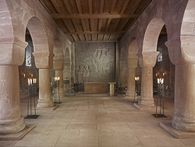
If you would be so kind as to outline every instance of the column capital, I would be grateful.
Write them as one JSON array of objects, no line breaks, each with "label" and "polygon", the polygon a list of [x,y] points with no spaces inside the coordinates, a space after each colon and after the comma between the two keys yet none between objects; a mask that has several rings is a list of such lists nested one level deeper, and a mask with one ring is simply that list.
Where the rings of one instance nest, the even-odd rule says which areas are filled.
[{"label": "column capital", "polygon": [[141,62],[140,62],[142,67],[154,67],[156,63],[157,55],[160,53],[156,51],[147,51],[149,52],[144,52],[142,53],[142,57]]},{"label": "column capital", "polygon": [[25,52],[25,49],[27,46],[29,44],[15,37],[14,39],[10,39],[4,40],[0,42],[0,64],[9,65],[9,64],[12,65],[19,65],[23,64]]},{"label": "column capital", "polygon": [[39,51],[35,51],[33,54],[33,55],[35,59],[35,63],[36,67],[42,69],[46,69],[51,67],[51,62],[50,64],[51,57],[54,56],[49,53],[50,52]]},{"label": "column capital", "polygon": [[168,49],[169,57],[172,63],[175,64],[180,64],[182,60],[180,59],[182,59],[182,55],[180,47],[181,42],[180,44],[180,38],[173,38],[175,39],[170,39],[167,41],[166,41],[165,45],[166,45]]}]

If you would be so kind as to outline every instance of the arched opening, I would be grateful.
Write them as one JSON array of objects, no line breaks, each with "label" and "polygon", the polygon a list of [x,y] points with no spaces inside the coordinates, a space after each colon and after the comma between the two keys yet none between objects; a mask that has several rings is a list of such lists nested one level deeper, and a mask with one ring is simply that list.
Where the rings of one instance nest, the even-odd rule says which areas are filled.
[{"label": "arched opening", "polygon": [[[24,116],[27,116],[31,114],[33,109],[37,106],[36,105],[38,97],[38,75],[38,70],[35,65],[35,61],[32,53],[34,52],[34,48],[33,43],[30,32],[29,31],[27,27],[26,32],[25,40],[28,44],[28,45],[25,49],[25,53],[23,65],[19,66],[19,70],[20,88],[20,94],[22,106],[22,111]],[[30,99],[30,98],[32,96],[36,99]]]},{"label": "arched opening", "polygon": [[[158,38],[157,49],[158,53],[159,52],[156,63],[153,69],[153,88],[154,98],[157,99],[160,94],[165,101],[164,106],[166,111],[166,115],[173,115],[173,111],[174,105],[173,107],[174,102],[174,98],[175,72],[175,65],[171,63],[169,56],[168,49],[166,45],[164,44],[166,43],[168,38],[167,34],[167,30],[165,24],[162,29]],[[158,79],[164,79],[162,87],[159,87]],[[160,105],[159,103],[158,105]]]},{"label": "arched opening", "polygon": [[[171,62],[169,56],[168,49],[165,44],[168,40],[168,36],[167,29],[163,20],[158,18],[154,18],[149,24],[146,30],[145,37],[144,35],[143,50],[143,54],[148,52],[148,59],[145,59],[147,63],[154,67],[152,73],[152,78],[150,82],[151,84],[150,89],[144,89],[150,91],[151,91],[151,97],[154,97],[154,101],[156,106],[160,106],[157,108],[162,108],[161,114],[162,112],[163,107],[166,114],[167,115],[172,115],[173,111],[174,95],[174,84],[175,68],[173,64]],[[150,53],[155,53],[155,58],[150,57]],[[147,80],[149,79],[145,78],[145,80],[142,73],[142,80],[148,81]],[[158,51],[158,56],[155,52]],[[159,80],[163,81],[164,82],[159,82]]]},{"label": "arched opening", "polygon": [[36,106],[38,102],[39,78],[38,70],[35,63],[35,59],[33,55],[34,52],[47,52],[49,51],[48,42],[47,38],[46,33],[41,22],[38,18],[34,17],[32,17],[28,22],[25,29],[25,40],[28,44],[28,45],[25,49],[25,55],[23,64],[19,67],[20,90],[20,92],[22,107],[23,111],[22,111],[24,116],[32,115],[36,113]]},{"label": "arched opening", "polygon": [[36,17],[32,17],[28,22],[27,27],[29,31],[32,38],[33,45],[34,47],[34,51],[37,52],[49,52],[50,50],[49,51],[50,47],[49,49],[49,43],[46,31],[41,21]]},{"label": "arched opening", "polygon": [[69,48],[66,48],[64,52],[64,69],[63,73],[64,81],[64,90],[66,95],[70,93],[71,91],[71,59],[70,52]]}]

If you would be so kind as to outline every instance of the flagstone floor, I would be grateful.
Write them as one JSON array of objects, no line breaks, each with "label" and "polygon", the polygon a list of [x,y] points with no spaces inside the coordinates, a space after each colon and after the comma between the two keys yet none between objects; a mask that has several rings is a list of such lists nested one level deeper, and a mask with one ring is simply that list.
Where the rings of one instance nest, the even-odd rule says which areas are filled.
[{"label": "flagstone floor", "polygon": [[[169,134],[159,127],[159,123],[163,119],[157,119],[152,116],[153,110],[139,110],[133,106],[130,102],[120,97],[96,97],[94,96],[90,97],[78,96],[76,97],[68,97],[63,99],[63,103],[55,110],[51,109],[42,109],[37,112],[41,115],[38,119],[34,120],[24,120],[29,124],[36,124],[36,128],[35,128],[20,141],[0,141],[0,147],[195,147],[195,139],[176,139],[169,135]],[[165,113],[172,114],[169,112],[167,107]]]}]

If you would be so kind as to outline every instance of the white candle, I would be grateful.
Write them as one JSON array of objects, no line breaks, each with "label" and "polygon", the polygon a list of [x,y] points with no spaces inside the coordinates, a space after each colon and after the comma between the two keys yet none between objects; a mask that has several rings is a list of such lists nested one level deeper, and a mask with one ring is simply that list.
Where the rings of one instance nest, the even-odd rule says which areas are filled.
[{"label": "white candle", "polygon": [[157,83],[159,84],[160,83],[160,79],[158,77],[157,79]]},{"label": "white candle", "polygon": [[36,84],[37,80],[36,78],[33,78],[33,83]]},{"label": "white candle", "polygon": [[29,79],[28,77],[28,85],[30,86],[32,83],[32,79]]},{"label": "white candle", "polygon": [[161,84],[165,83],[164,82],[164,79],[162,78]]}]

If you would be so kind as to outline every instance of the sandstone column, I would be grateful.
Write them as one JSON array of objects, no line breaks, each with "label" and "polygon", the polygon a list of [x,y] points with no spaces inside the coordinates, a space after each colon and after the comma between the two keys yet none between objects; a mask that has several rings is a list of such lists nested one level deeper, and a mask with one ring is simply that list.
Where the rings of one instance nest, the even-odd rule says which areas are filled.
[{"label": "sandstone column", "polygon": [[175,101],[174,105],[175,105],[173,121],[172,122],[173,127],[180,130],[187,131],[195,131],[195,64],[183,63],[183,65],[176,65],[175,72]]},{"label": "sandstone column", "polygon": [[0,134],[7,134],[16,133],[24,129],[25,127],[24,121],[23,118],[21,114],[20,102],[19,93],[19,76],[18,65],[21,65],[23,62],[26,44],[26,43],[19,40],[14,40],[14,43],[7,43],[9,42],[4,43],[0,43],[0,48],[1,52],[0,57]]},{"label": "sandstone column", "polygon": [[153,89],[153,68],[156,63],[156,59],[158,54],[158,52],[154,51],[150,51],[146,52],[143,52],[142,55],[143,56],[142,59],[142,66],[141,64],[142,70],[142,75],[141,92],[141,104],[147,106],[154,106]]},{"label": "sandstone column", "polygon": [[51,96],[51,86],[50,82],[51,84],[50,75],[50,69],[39,69],[39,98],[37,107],[41,108],[44,107],[42,108],[46,107],[50,107],[53,106],[53,102]]},{"label": "sandstone column", "polygon": [[128,81],[127,94],[127,98],[131,100],[133,100],[135,96],[135,72],[137,65],[137,58],[133,57],[135,58],[129,58],[128,61],[129,59],[128,64]]},{"label": "sandstone column", "polygon": [[[166,42],[166,44],[169,50],[169,55],[171,60],[175,65],[175,88],[174,109],[174,114],[172,122],[172,126],[176,129],[184,131],[188,131],[193,132],[195,131],[195,60],[194,47],[194,43],[192,42],[184,44],[182,46],[181,53],[176,46],[177,42],[180,42],[180,40],[172,40],[168,42]],[[182,36],[182,39],[184,39],[188,36]],[[187,40],[189,40],[188,37]]]},{"label": "sandstone column", "polygon": [[55,56],[53,60],[53,67],[55,71],[55,76],[60,78],[59,83],[59,89],[55,89],[58,90],[60,91],[56,91],[56,93],[59,92],[59,95],[60,99],[64,97],[64,81],[63,76],[64,62],[64,56]]},{"label": "sandstone column", "polygon": [[35,63],[37,68],[39,68],[39,98],[37,107],[42,108],[50,107],[53,106],[53,102],[51,96],[51,87],[50,70],[50,53],[41,51],[37,52],[34,52],[33,54],[35,58]]},{"label": "sandstone column", "polygon": [[[169,56],[172,63],[175,64],[175,92],[174,97],[174,111],[172,123],[172,127],[179,130],[184,131],[194,132],[195,130],[195,60],[194,55],[195,57],[194,51],[194,47],[193,42],[183,44],[181,49],[179,48],[180,46],[180,39],[177,38],[166,42],[166,46],[168,47],[169,52]],[[188,36],[183,36],[180,38],[184,39]],[[190,41],[192,40],[188,39],[186,39]]]}]

